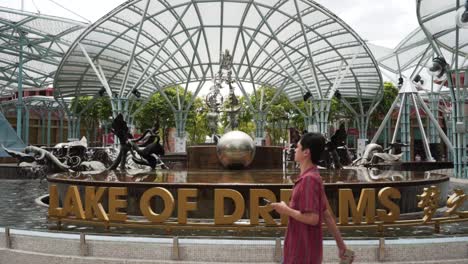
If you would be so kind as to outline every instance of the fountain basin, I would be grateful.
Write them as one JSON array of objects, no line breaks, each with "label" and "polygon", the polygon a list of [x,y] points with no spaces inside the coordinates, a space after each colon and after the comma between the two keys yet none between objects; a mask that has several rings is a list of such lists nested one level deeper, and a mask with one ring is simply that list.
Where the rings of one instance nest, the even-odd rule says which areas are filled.
[{"label": "fountain basin", "polygon": [[[196,171],[130,171],[126,173],[115,171],[98,173],[78,172],[54,174],[48,177],[49,184],[54,184],[58,186],[59,199],[63,200],[70,184],[78,186],[82,197],[86,186],[107,187],[126,187],[128,191],[126,214],[131,215],[141,215],[139,201],[144,192],[153,187],[161,187],[168,190],[177,201],[178,189],[197,189],[197,197],[192,201],[197,203],[197,210],[188,212],[188,218],[214,219],[214,189],[229,189],[238,191],[244,199],[246,210],[241,218],[249,218],[250,189],[265,189],[271,191],[279,201],[281,189],[292,189],[294,178],[297,173],[284,174],[282,170],[257,170],[223,171],[212,170]],[[448,192],[449,176],[431,172],[397,171],[385,171],[386,178],[377,178],[365,168],[353,168],[339,171],[321,170],[320,172],[325,186],[325,190],[332,210],[336,213],[338,206],[338,189],[351,189],[357,205],[362,188],[374,188],[376,194],[385,187],[393,187],[399,190],[402,198],[394,202],[399,205],[401,213],[418,212],[422,210],[416,206],[418,202],[416,195],[422,193],[424,188],[434,185],[441,191],[439,205],[444,207]],[[154,212],[159,213],[164,207],[163,199],[156,198],[151,201],[151,206]],[[225,214],[231,214],[234,210],[234,203],[227,198],[224,202]],[[103,207],[107,207],[106,194],[102,201]],[[172,217],[177,217],[177,210],[173,210]],[[377,201],[377,208],[383,208]],[[273,217],[280,217],[274,213]]]}]

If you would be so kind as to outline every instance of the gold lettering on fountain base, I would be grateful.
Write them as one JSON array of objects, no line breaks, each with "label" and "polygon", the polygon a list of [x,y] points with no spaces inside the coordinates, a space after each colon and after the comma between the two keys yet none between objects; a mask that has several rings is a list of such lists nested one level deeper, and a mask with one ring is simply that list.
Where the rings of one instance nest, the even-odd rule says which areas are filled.
[{"label": "gold lettering on fountain base", "polygon": [[269,190],[265,189],[250,189],[250,224],[255,225],[259,225],[259,217],[262,217],[267,225],[275,225],[277,224],[273,218],[270,213],[274,209],[268,204],[264,206],[260,206],[259,202],[260,198],[265,198],[272,202],[276,202],[276,198],[273,192]]},{"label": "gold lettering on fountain base", "polygon": [[[150,221],[156,223],[161,223],[167,220],[171,215],[174,209],[174,199],[171,193],[166,189],[159,187],[154,187],[144,192],[141,198],[140,203],[140,209],[143,215]],[[150,201],[154,196],[158,196],[162,199],[164,203],[164,207],[163,211],[159,214],[155,213],[151,208]]]},{"label": "gold lettering on fountain base", "polygon": [[401,194],[397,189],[389,187],[385,187],[379,191],[378,195],[378,199],[381,205],[388,209],[388,213],[383,209],[377,209],[377,215],[382,222],[386,223],[392,223],[399,219],[400,215],[400,207],[390,199],[401,199]]},{"label": "gold lettering on fountain base", "polygon": [[83,207],[79,193],[78,187],[76,186],[70,186],[68,189],[64,199],[64,204],[62,214],[63,218],[71,214],[75,215],[77,218],[81,219],[85,219],[85,215],[83,209]]},{"label": "gold lettering on fountain base", "polygon": [[[280,192],[280,200],[285,202],[285,203],[289,205],[290,200],[292,195],[292,189],[281,189]],[[281,225],[287,225],[288,223],[288,219],[289,217],[285,215],[280,215]]]},{"label": "gold lettering on fountain base", "polygon": [[108,197],[109,203],[108,201],[109,215],[109,220],[114,221],[126,221],[127,219],[127,214],[119,211],[119,209],[125,209],[127,206],[127,200],[119,199],[117,199],[121,196],[126,196],[127,194],[127,188],[123,187],[110,187],[108,193]]},{"label": "gold lettering on fountain base", "polygon": [[[214,221],[215,225],[227,225],[232,224],[240,219],[244,213],[245,209],[245,202],[243,196],[238,191],[230,189],[214,189]],[[224,202],[225,198],[230,199],[234,202],[234,212],[230,215],[224,215]]]},{"label": "gold lettering on fountain base", "polygon": [[348,224],[349,211],[351,210],[351,215],[354,224],[360,224],[365,216],[365,222],[368,224],[374,223],[375,219],[376,206],[375,205],[375,189],[364,188],[362,190],[357,207],[356,205],[353,194],[351,189],[339,189],[339,223],[343,225]]},{"label": "gold lettering on fountain base", "polygon": [[52,184],[50,185],[49,186],[49,202],[48,215],[51,217],[61,217],[62,215],[62,208],[59,207],[59,200],[57,186]]},{"label": "gold lettering on fountain base", "polygon": [[468,218],[468,211],[459,211],[458,208],[464,204],[464,202],[468,200],[468,195],[466,195],[462,189],[455,189],[453,194],[449,196],[448,200],[447,201],[447,209],[445,213],[445,215],[457,215],[461,218]]},{"label": "gold lettering on fountain base", "polygon": [[107,189],[107,187],[101,187],[97,188],[97,192],[94,186],[87,186],[85,189],[85,216],[87,220],[91,220],[95,217],[100,220],[103,221],[109,221],[109,219],[101,203],[102,198],[104,194]]},{"label": "gold lettering on fountain base", "polygon": [[[97,187],[88,186],[84,188],[84,207],[83,205],[78,186],[71,185],[66,189],[65,196],[62,200],[63,208],[61,208],[57,185],[49,184],[49,205],[48,214],[50,218],[90,220],[98,220],[108,222],[127,222],[127,215],[124,211],[127,206],[127,187]],[[379,225],[397,223],[400,215],[400,208],[394,200],[402,199],[398,188],[386,187],[379,191],[377,198],[382,208],[376,209],[376,189],[362,188],[357,205],[351,189],[339,189],[338,220],[340,225],[358,224],[373,224],[377,219]],[[174,212],[175,201],[173,196],[167,189],[160,187],[155,187],[145,191],[141,197],[139,205],[142,214],[149,221],[155,223],[165,223]],[[214,225],[232,225],[244,216],[246,204],[244,198],[240,192],[230,189],[214,189]],[[263,205],[260,201],[263,197],[272,202],[277,201],[275,194],[269,189],[249,189],[249,210],[248,214],[251,226],[259,225],[262,217],[266,226],[270,225],[275,226],[279,225],[271,215],[272,209],[270,205]],[[187,212],[198,210],[198,205],[196,201],[189,201],[198,198],[198,189],[186,189],[182,188],[177,190],[177,224],[191,224]],[[435,211],[438,207],[440,192],[435,186],[424,188],[423,194],[417,196],[420,201],[417,206],[424,209],[423,223],[430,222]],[[457,190],[448,198],[446,215],[456,215],[454,218],[439,218],[432,221],[452,221],[456,218],[466,221],[468,217],[468,212],[457,210],[468,200],[468,196],[461,190]],[[150,201],[157,196],[163,200],[163,208],[160,214],[154,212]],[[288,204],[292,194],[292,189],[280,189],[280,200]],[[108,196],[108,213],[106,213],[102,204],[102,200],[107,190]],[[280,225],[287,225],[288,218],[281,214]],[[225,214],[225,205],[232,203],[229,214]],[[331,211],[328,203],[327,208]]]},{"label": "gold lettering on fountain base", "polygon": [[421,195],[417,195],[418,199],[420,200],[418,203],[418,207],[423,209],[424,216],[423,217],[423,223],[425,223],[430,222],[438,207],[438,205],[440,194],[440,190],[435,186],[431,186],[423,189],[423,193]]},{"label": "gold lettering on fountain base", "polygon": [[187,212],[197,210],[197,203],[195,202],[187,202],[188,198],[196,198],[198,193],[198,189],[178,189],[178,209],[177,213],[178,221],[179,224],[186,224],[187,222]]}]

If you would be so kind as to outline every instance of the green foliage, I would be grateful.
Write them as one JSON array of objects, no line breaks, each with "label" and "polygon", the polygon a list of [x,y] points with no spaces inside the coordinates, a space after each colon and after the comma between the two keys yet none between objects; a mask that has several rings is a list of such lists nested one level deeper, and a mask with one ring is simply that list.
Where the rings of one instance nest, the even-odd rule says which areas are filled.
[{"label": "green foliage", "polygon": [[[255,123],[254,125],[253,118],[254,114],[244,96],[238,97],[239,103],[241,107],[238,116],[238,120],[239,124],[238,126],[238,130],[242,131],[252,136],[254,135],[255,127]],[[221,134],[227,132],[230,128],[230,124],[227,111],[231,110],[230,100],[225,100],[222,107],[222,111],[220,118],[221,126],[220,130]]]},{"label": "green foliage", "polygon": [[[272,140],[272,144],[277,145],[281,144],[281,139],[287,139],[287,128],[292,127],[298,127],[304,124],[303,118],[301,124],[295,122],[301,121],[294,106],[289,101],[285,93],[280,93],[272,103],[272,100],[277,90],[274,88],[266,86],[260,86],[250,98],[252,104],[255,105],[260,106],[262,89],[264,94],[262,110],[268,109],[266,130],[269,132]],[[303,105],[298,107],[303,107]]]},{"label": "green foliage", "polygon": [[108,97],[104,97],[98,98],[92,103],[93,97],[89,96],[82,96],[73,99],[71,103],[71,111],[77,115],[83,111],[83,109],[87,108],[81,115],[82,120],[96,121],[103,120],[107,120],[112,114],[112,109],[110,101]]},{"label": "green foliage", "polygon": [[[296,103],[297,109],[288,99],[283,92],[272,102],[277,89],[267,86],[262,86],[247,97],[242,96],[238,97],[241,107],[241,111],[239,115],[239,129],[253,136],[256,126],[254,122],[255,112],[250,108],[248,100],[257,110],[260,105],[261,92],[264,91],[263,110],[268,108],[266,129],[272,139],[272,144],[280,145],[283,139],[287,139],[287,128],[293,127],[301,131],[305,129],[304,117],[297,111],[298,107],[302,112],[307,113],[310,101],[306,102],[301,100]],[[167,129],[175,126],[175,116],[170,105],[161,93],[155,93],[143,107],[141,101],[135,101],[130,103],[131,108],[130,113],[142,107],[135,117],[135,126],[143,131],[152,127],[158,117],[159,118],[162,137],[167,143]],[[209,111],[202,97],[197,97],[189,110],[185,128],[188,138],[188,144],[199,144],[204,142],[206,137],[210,134],[206,117]],[[81,119],[85,127],[92,129],[97,125],[99,120],[108,120],[112,113],[109,97],[104,97],[95,100],[81,115]],[[378,126],[399,92],[392,83],[386,82],[384,86],[384,91],[382,100],[372,115],[370,127]],[[183,99],[184,88],[177,86],[164,89],[167,98],[176,109],[178,108],[177,95],[177,89],[181,103],[186,107],[189,103],[193,94],[189,91]],[[330,121],[346,118],[350,119],[354,118],[351,112],[338,99],[332,98],[329,116]],[[89,96],[83,96],[73,100],[71,107],[72,111],[77,103],[75,113],[80,113],[93,99]],[[229,100],[225,100],[220,118],[220,127],[219,132],[223,133],[230,124],[225,111],[230,109]],[[347,101],[359,112],[358,99],[348,98]],[[364,102],[364,109],[368,109],[370,102]]]},{"label": "green foliage", "polygon": [[99,121],[108,120],[112,113],[112,109],[110,101],[108,97],[101,97],[94,100],[92,96],[82,96],[73,99],[71,103],[71,111],[76,115],[82,114],[78,117],[80,117],[81,121],[86,129],[86,136],[90,142],[97,139],[91,139],[91,135],[96,136],[96,130],[99,125]]},{"label": "green foliage", "polygon": [[[178,108],[177,91],[178,90],[181,103],[184,107],[188,105],[192,96],[192,92],[187,92],[185,98],[183,98],[184,90],[181,86],[165,88],[164,92],[170,102],[170,104],[168,102],[161,93],[157,93],[153,94],[149,101],[135,117],[136,126],[142,131],[152,127],[154,124],[157,117],[160,121],[160,126],[165,144],[168,138],[167,129],[175,126],[175,116],[170,105],[172,104],[176,109]],[[208,130],[205,117],[207,110],[206,112],[203,108],[202,98],[197,98],[188,111],[186,126],[189,141],[193,143],[203,143],[207,134],[208,136]]]},{"label": "green foliage", "polygon": [[382,114],[386,114],[390,108],[398,94],[398,90],[393,83],[389,82],[384,82],[384,90],[383,97],[379,105],[376,110]]},{"label": "green foliage", "polygon": [[208,109],[203,99],[197,96],[193,104],[194,113],[188,117],[186,124],[186,131],[188,135],[188,143],[193,144],[200,144],[205,142],[206,137],[209,133],[208,122],[206,116],[208,112]]},{"label": "green foliage", "polygon": [[396,98],[398,94],[398,90],[393,83],[389,82],[384,82],[384,89],[382,98],[379,104],[376,109],[373,113],[370,119],[370,127],[378,127],[389,110],[391,106]]},{"label": "green foliage", "polygon": [[[354,118],[354,116],[352,112],[345,106],[335,97],[333,97],[331,101],[331,104],[329,116],[329,120],[330,122],[337,121],[343,119],[350,119]],[[351,99],[347,99],[347,101],[354,101]]]}]

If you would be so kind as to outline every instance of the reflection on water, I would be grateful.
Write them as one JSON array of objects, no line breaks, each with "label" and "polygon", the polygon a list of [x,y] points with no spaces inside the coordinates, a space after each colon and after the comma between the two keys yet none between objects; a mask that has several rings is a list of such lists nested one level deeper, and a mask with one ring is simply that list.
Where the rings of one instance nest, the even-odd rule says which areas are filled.
[{"label": "reflection on water", "polygon": [[[242,170],[220,171],[197,171],[175,170],[161,170],[157,171],[141,170],[131,170],[126,172],[115,171],[93,172],[76,172],[62,173],[51,175],[49,179],[107,182],[122,182],[161,183],[166,183],[175,184],[179,183],[208,184],[232,183],[245,184],[291,184],[297,176],[297,171],[284,172],[281,170]],[[369,170],[366,168],[350,168],[341,170],[320,170],[320,173],[325,183],[355,183],[378,182],[398,182],[403,181],[434,180],[446,178],[446,175],[428,172],[418,171],[382,171],[375,169]]]},{"label": "reflection on water", "polygon": [[[40,196],[47,194],[47,183],[36,180],[1,180],[0,185],[0,226],[19,229],[48,230],[55,230],[56,224],[48,224],[47,219],[47,208],[35,203],[35,199]],[[245,238],[274,237],[283,236],[285,232],[280,230],[268,231],[259,229],[252,231],[190,230],[179,230],[169,233],[165,230],[155,229],[147,229],[113,228],[109,231],[105,230],[101,227],[68,225],[64,225],[62,232],[78,232],[133,235],[144,236],[241,236]],[[433,237],[444,236],[464,235],[468,234],[468,222],[462,223],[445,224],[441,225],[441,234],[433,234],[433,226],[387,228],[385,231],[385,237],[424,237],[429,236]],[[377,231],[371,229],[369,230],[342,230],[343,235],[348,238],[356,238],[360,239],[378,237]],[[450,189],[456,188],[462,188],[465,186],[455,186],[451,185]],[[468,210],[468,204],[464,209]],[[170,179],[176,180],[176,177]],[[331,237],[327,233],[326,236]]]},{"label": "reflection on water", "polygon": [[2,180],[0,183],[0,226],[5,227],[13,227],[23,229],[47,229],[47,208],[39,205],[35,203],[35,199],[43,195],[48,194],[47,186],[47,182],[40,183],[38,180]]}]

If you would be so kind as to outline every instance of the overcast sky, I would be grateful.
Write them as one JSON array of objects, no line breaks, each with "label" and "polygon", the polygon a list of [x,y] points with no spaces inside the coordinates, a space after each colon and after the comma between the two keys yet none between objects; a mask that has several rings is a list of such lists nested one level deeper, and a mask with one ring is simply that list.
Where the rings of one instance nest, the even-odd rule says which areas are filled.
[{"label": "overcast sky", "polygon": [[[333,12],[342,19],[356,31],[362,38],[374,44],[385,46],[391,48],[395,47],[404,37],[418,27],[416,16],[416,1],[412,0],[333,0],[315,0],[319,3]],[[125,1],[126,0],[24,0],[25,11],[35,12],[39,11],[44,14],[60,16],[83,21],[83,17],[91,22],[95,21]],[[18,9],[21,9],[21,0],[0,0],[0,6]],[[63,9],[54,2],[72,11],[78,15],[76,15]]]}]

